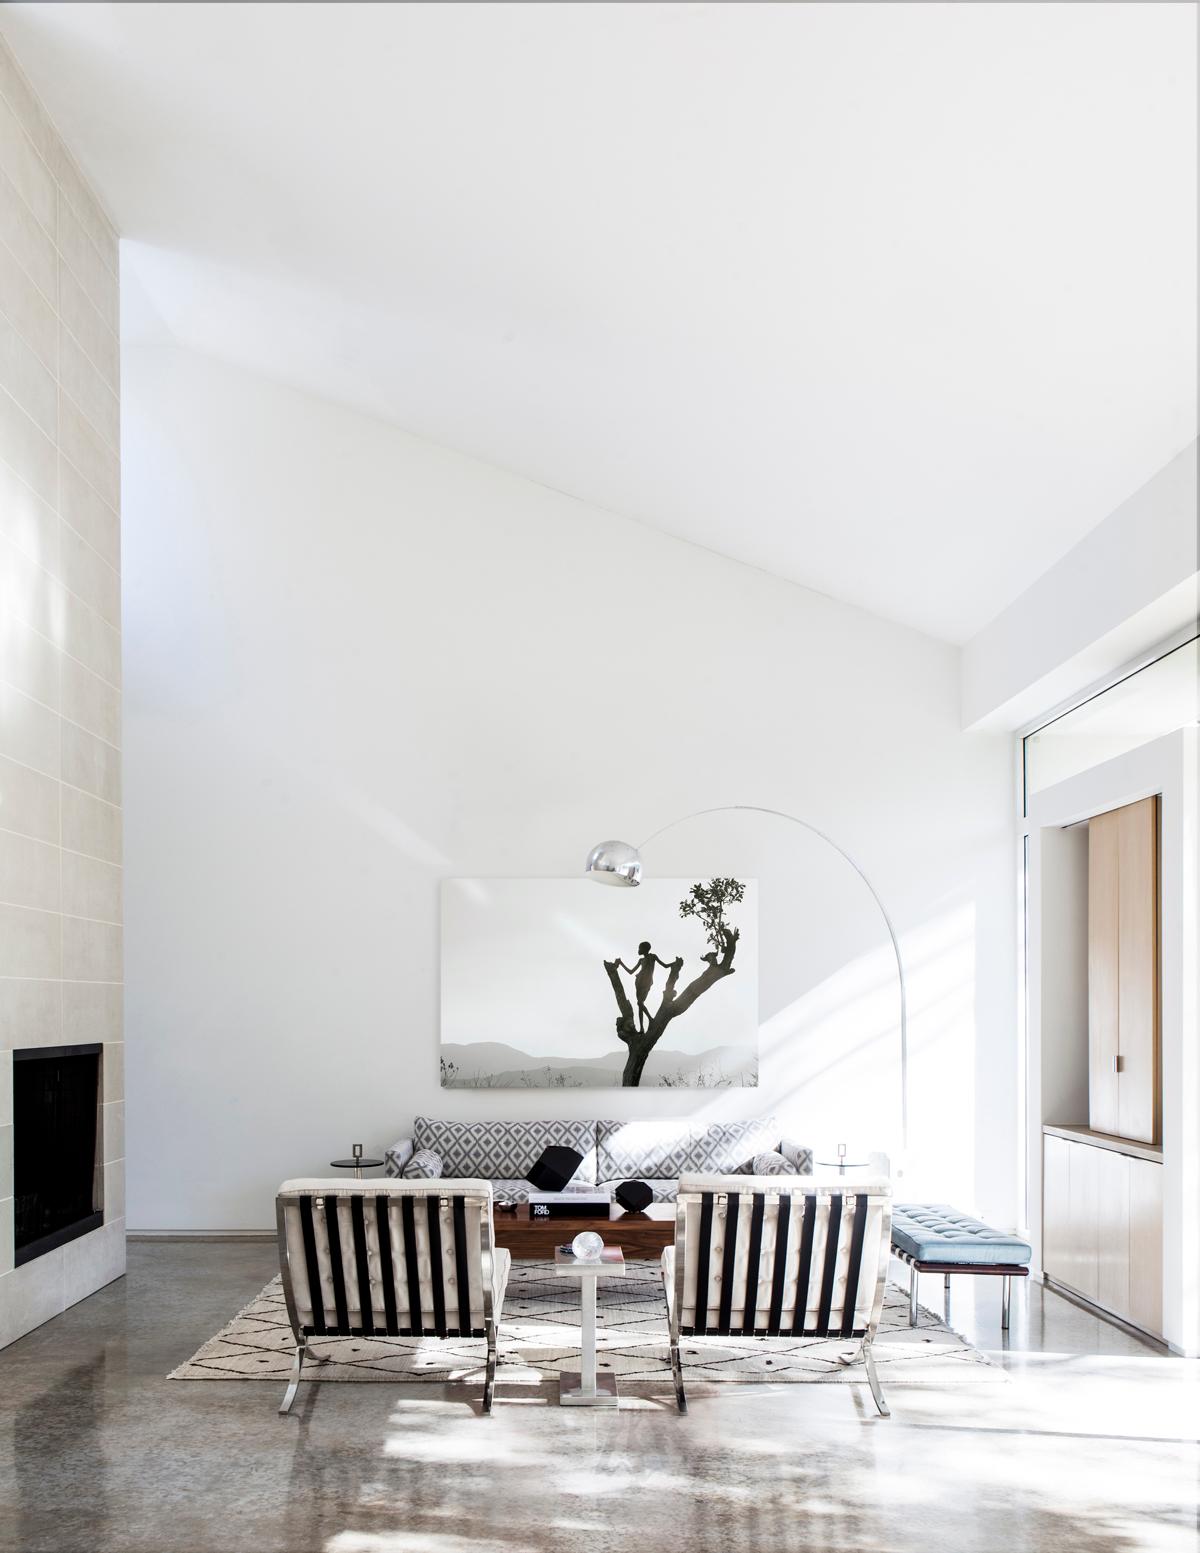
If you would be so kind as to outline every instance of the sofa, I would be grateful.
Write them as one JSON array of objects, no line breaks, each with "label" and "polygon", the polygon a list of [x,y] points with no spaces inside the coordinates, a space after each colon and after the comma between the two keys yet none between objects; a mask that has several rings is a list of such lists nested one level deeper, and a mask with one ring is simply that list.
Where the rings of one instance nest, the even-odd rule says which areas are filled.
[{"label": "sofa", "polygon": [[413,1180],[438,1176],[490,1179],[496,1206],[513,1207],[528,1200],[535,1189],[526,1176],[545,1148],[554,1144],[571,1148],[584,1157],[566,1190],[612,1189],[628,1179],[644,1180],[653,1191],[655,1202],[674,1202],[679,1177],[685,1173],[726,1174],[813,1174],[812,1150],[782,1136],[775,1119],[697,1123],[685,1120],[564,1120],[521,1122],[494,1121],[469,1123],[417,1116],[411,1137],[401,1138],[385,1152],[386,1174]]}]

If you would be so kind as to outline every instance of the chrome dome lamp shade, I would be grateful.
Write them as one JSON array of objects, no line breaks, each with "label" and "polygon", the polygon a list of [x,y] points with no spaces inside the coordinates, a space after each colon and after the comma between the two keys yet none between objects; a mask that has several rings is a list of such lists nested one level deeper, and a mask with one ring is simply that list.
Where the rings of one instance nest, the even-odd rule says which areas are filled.
[{"label": "chrome dome lamp shade", "polygon": [[597,845],[589,852],[585,867],[585,874],[596,881],[610,886],[633,887],[640,884],[642,867],[640,854],[636,848],[619,840],[607,840]]}]

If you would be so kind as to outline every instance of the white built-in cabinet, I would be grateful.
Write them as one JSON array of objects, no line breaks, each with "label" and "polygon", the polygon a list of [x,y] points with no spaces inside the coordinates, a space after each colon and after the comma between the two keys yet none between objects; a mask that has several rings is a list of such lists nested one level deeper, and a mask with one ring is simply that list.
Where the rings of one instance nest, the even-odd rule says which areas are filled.
[{"label": "white built-in cabinet", "polygon": [[1047,1277],[1142,1330],[1159,1336],[1162,1330],[1162,1163],[1149,1149],[1126,1152],[1118,1140],[1101,1139],[1082,1128],[1046,1128],[1043,1143],[1043,1268]]}]

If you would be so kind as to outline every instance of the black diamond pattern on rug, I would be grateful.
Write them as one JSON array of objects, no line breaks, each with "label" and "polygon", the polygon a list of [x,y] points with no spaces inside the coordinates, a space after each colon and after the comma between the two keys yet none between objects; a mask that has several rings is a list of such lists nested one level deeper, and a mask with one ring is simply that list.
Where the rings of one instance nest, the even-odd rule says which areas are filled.
[{"label": "black diamond pattern on rug", "polygon": [[[579,1289],[576,1280],[555,1276],[551,1262],[514,1263],[501,1318],[499,1380],[530,1385],[556,1378],[560,1369],[579,1367]],[[482,1339],[352,1337],[315,1340],[312,1351],[324,1362],[305,1365],[304,1378],[321,1382],[390,1381],[482,1381],[486,1350]],[[686,1381],[847,1383],[863,1381],[862,1365],[842,1362],[858,1348],[854,1341],[788,1338],[762,1340],[731,1338],[684,1339],[682,1355]],[[670,1382],[666,1306],[657,1262],[630,1261],[624,1278],[600,1279],[598,1291],[598,1363],[624,1381]],[[907,1295],[889,1285],[875,1353],[885,1385],[938,1386],[1006,1380],[1005,1372],[929,1311],[922,1310],[920,1327],[909,1328]],[[169,1376],[173,1379],[286,1379],[294,1350],[280,1280],[276,1278],[238,1315]]]}]

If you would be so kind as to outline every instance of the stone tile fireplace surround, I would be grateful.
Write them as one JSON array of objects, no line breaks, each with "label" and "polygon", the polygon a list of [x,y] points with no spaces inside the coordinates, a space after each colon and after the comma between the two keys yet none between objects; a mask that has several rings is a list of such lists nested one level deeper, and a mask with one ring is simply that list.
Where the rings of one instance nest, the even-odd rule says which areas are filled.
[{"label": "stone tile fireplace surround", "polygon": [[[118,246],[115,233],[5,45],[0,39],[0,1346],[6,1345],[125,1272],[121,830]],[[100,1044],[95,1196],[104,1216],[100,1226],[15,1266],[13,1051]]]}]

